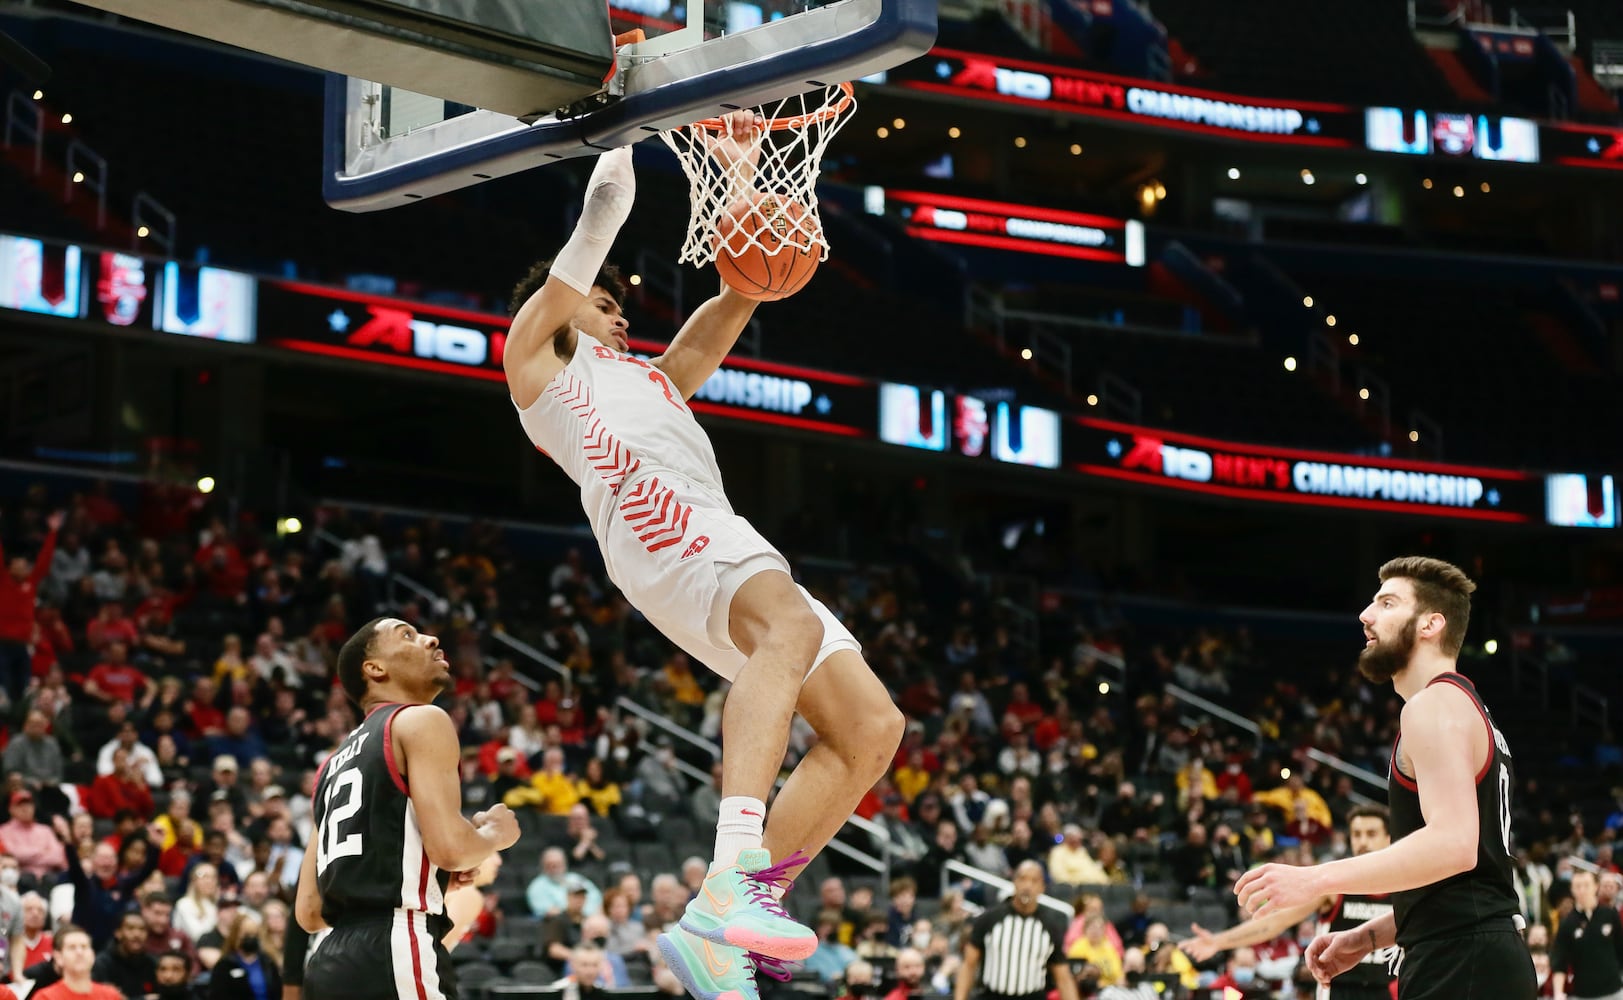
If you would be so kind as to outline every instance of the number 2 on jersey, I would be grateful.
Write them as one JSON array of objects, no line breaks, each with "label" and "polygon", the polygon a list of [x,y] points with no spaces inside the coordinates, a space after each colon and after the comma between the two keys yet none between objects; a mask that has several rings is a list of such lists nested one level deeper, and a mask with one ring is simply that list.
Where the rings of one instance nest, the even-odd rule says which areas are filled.
[{"label": "number 2 on jersey", "polygon": [[340,838],[340,826],[361,810],[362,775],[360,771],[351,769],[340,773],[328,788],[324,820],[318,839],[317,869],[319,875],[335,860],[346,857],[358,856],[363,853],[363,836],[359,833],[352,833]]},{"label": "number 2 on jersey", "polygon": [[1499,793],[1499,807],[1503,845],[1507,855],[1511,855],[1510,823],[1511,825],[1510,788],[1510,774],[1508,766],[1502,762],[1499,771],[1498,789]]}]

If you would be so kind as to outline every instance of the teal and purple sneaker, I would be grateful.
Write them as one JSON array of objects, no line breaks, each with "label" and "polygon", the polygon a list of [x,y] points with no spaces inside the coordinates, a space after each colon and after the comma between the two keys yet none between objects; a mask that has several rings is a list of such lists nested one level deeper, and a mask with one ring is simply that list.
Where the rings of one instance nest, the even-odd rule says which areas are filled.
[{"label": "teal and purple sneaker", "polygon": [[797,852],[774,866],[766,849],[743,850],[734,865],[711,871],[679,921],[682,929],[707,942],[730,945],[773,960],[798,961],[808,958],[819,946],[816,932],[792,919],[784,910],[772,889],[792,886],[787,870],[805,864],[805,856]]}]

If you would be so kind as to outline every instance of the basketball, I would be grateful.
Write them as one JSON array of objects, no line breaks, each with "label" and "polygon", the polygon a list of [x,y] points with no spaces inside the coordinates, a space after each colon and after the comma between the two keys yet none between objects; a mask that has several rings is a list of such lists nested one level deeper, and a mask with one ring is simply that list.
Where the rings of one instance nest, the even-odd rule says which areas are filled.
[{"label": "basketball", "polygon": [[809,211],[802,203],[763,192],[754,196],[753,204],[735,200],[723,213],[717,227],[717,238],[722,245],[716,257],[716,267],[723,281],[741,295],[759,301],[774,301],[793,295],[805,286],[817,269],[822,254],[804,220]]}]

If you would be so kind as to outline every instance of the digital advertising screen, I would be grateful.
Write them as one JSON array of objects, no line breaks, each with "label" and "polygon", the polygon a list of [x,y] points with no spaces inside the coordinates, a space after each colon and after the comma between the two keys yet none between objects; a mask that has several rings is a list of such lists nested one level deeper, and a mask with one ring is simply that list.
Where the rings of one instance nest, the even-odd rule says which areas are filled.
[{"label": "digital advertising screen", "polygon": [[1371,107],[1366,110],[1366,144],[1371,151],[1417,155],[1429,154],[1431,150],[1426,112],[1420,111],[1407,111],[1390,107]]},{"label": "digital advertising screen", "polygon": [[946,395],[943,391],[922,389],[915,386],[885,382],[880,384],[879,417],[881,440],[888,443],[942,453],[947,449],[949,432],[946,417]]},{"label": "digital advertising screen", "polygon": [[1554,474],[1546,477],[1546,514],[1549,525],[1563,527],[1616,528],[1619,524],[1614,482],[1612,475]]},{"label": "digital advertising screen", "polygon": [[36,239],[14,236],[0,236],[0,307],[65,318],[79,318],[82,314],[81,249],[73,245],[46,243]]},{"label": "digital advertising screen", "polygon": [[1539,163],[1539,130],[1535,121],[1519,118],[1482,115],[1477,117],[1477,133],[1474,155],[1483,160],[1528,163]]},{"label": "digital advertising screen", "polygon": [[1472,154],[1475,144],[1476,129],[1474,118],[1470,114],[1452,113],[1435,113],[1432,117],[1432,147],[1435,154],[1452,157],[1467,157]]},{"label": "digital advertising screen", "polygon": [[209,267],[185,267],[174,261],[164,264],[156,310],[157,328],[167,333],[249,344],[255,340],[256,318],[256,280],[250,275]]},{"label": "digital advertising screen", "polygon": [[993,457],[1000,461],[1044,468],[1058,468],[1060,461],[1060,417],[1058,413],[1044,408],[1005,403],[998,404],[993,425],[992,450]]}]

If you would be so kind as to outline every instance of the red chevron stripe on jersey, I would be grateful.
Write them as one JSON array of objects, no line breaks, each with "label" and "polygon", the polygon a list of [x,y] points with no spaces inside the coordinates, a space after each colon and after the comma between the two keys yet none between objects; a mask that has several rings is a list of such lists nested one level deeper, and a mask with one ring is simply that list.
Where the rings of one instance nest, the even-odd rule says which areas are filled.
[{"label": "red chevron stripe on jersey", "polygon": [[640,469],[640,460],[610,433],[597,415],[589,386],[566,368],[546,390],[556,396],[559,403],[574,412],[584,424],[583,442],[585,459],[616,495],[627,478]]},{"label": "red chevron stripe on jersey", "polygon": [[[583,454],[588,464],[617,496],[628,478],[640,469],[640,460],[610,432],[596,412],[590,387],[566,368],[546,390],[582,421]],[[619,506],[621,515],[650,553],[655,552],[684,541],[692,510],[691,506],[677,502],[671,489],[660,485],[658,477],[651,477],[636,484]]]}]

